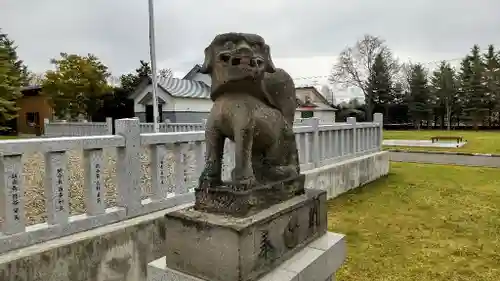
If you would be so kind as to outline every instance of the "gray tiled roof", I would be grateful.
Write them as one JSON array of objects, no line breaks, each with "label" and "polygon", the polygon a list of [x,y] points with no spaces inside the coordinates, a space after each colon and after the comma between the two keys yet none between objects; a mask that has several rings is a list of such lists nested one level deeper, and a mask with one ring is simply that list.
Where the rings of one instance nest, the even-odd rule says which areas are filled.
[{"label": "gray tiled roof", "polygon": [[23,87],[19,90],[24,91],[31,90],[40,89],[42,88],[41,85],[31,85]]},{"label": "gray tiled roof", "polygon": [[188,98],[198,98],[209,99],[211,90],[204,82],[193,80],[182,79],[169,77],[169,78],[162,77],[158,79],[158,85],[170,94],[175,97]]}]

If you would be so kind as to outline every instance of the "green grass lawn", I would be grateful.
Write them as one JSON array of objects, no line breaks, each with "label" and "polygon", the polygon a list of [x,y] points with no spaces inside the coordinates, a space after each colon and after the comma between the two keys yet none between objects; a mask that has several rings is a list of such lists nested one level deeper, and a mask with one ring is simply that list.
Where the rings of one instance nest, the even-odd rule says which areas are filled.
[{"label": "green grass lawn", "polygon": [[383,131],[384,139],[395,139],[418,140],[429,140],[433,136],[444,136],[448,135],[455,136],[462,136],[468,143],[460,148],[445,148],[423,147],[412,147],[390,146],[384,146],[385,149],[395,149],[437,151],[454,151],[459,152],[482,153],[500,154],[500,131],[448,131],[426,130],[417,131],[413,130],[411,131]]},{"label": "green grass lawn", "polygon": [[399,163],[391,163],[391,175],[329,201],[329,231],[347,234],[348,251],[346,261],[337,275],[337,280],[348,281],[400,280],[405,281],[415,280],[422,281],[500,281],[500,169]]}]

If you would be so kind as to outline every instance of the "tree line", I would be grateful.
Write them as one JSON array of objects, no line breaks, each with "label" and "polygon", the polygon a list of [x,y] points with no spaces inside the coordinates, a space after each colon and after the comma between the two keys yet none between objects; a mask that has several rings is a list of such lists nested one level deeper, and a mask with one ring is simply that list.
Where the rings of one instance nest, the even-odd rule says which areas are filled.
[{"label": "tree line", "polygon": [[[41,94],[47,96],[56,116],[61,119],[72,120],[82,117],[95,121],[103,121],[106,117],[121,118],[133,116],[133,103],[127,98],[145,78],[149,78],[152,72],[149,63],[141,60],[138,68],[133,72],[119,76],[119,86],[110,85],[111,73],[106,65],[96,56],[92,54],[83,55],[63,53],[57,58],[50,60],[54,68],[41,73],[33,73],[28,67],[18,56],[15,43],[9,36],[0,29],[0,131],[8,130],[12,120],[17,117],[17,113],[19,109],[16,105],[16,101],[22,97],[21,91],[24,87],[37,85],[42,88]],[[171,77],[173,72],[169,69],[161,69],[158,76]]]},{"label": "tree line", "polygon": [[[362,39],[341,52],[329,77],[330,82],[345,88],[352,87],[360,89],[364,96],[364,102],[354,99],[348,102],[335,105],[339,110],[337,115],[339,120],[355,115],[360,120],[371,120],[373,112],[384,112],[385,124],[410,124],[418,128],[429,125],[450,128],[464,125],[475,126],[500,126],[500,54],[492,44],[484,51],[476,44],[463,58],[459,68],[452,67],[448,61],[442,61],[437,69],[431,71],[421,63],[400,62],[395,56],[382,38],[366,34]],[[54,68],[42,73],[32,73],[29,68],[17,55],[15,42],[0,29],[0,130],[7,130],[9,122],[17,117],[16,101],[21,97],[21,88],[30,85],[38,85],[42,87],[42,94],[47,96],[56,116],[62,119],[74,119],[82,116],[93,121],[102,121],[107,117],[120,118],[133,116],[133,102],[127,98],[145,78],[150,77],[151,71],[149,63],[141,60],[137,69],[131,73],[119,76],[119,86],[112,85],[108,82],[111,74],[107,66],[92,54],[83,55],[63,53],[50,61]],[[162,69],[159,76],[170,77],[173,72],[169,69]]]},{"label": "tree line", "polygon": [[423,126],[441,127],[449,129],[462,126],[470,126],[476,128],[483,126],[489,127],[500,126],[500,52],[496,50],[494,45],[489,45],[486,50],[482,51],[479,45],[472,46],[471,51],[462,58],[459,68],[454,67],[446,60],[441,61],[436,69],[430,70],[421,63],[400,62],[395,57],[385,41],[379,37],[366,34],[360,41],[342,51],[329,76],[329,81],[344,88],[353,87],[360,89],[364,96],[364,103],[354,99],[348,102],[337,105],[339,119],[344,119],[349,116],[355,116],[362,120],[370,120],[373,112],[384,112],[384,124],[410,124],[417,129]]}]

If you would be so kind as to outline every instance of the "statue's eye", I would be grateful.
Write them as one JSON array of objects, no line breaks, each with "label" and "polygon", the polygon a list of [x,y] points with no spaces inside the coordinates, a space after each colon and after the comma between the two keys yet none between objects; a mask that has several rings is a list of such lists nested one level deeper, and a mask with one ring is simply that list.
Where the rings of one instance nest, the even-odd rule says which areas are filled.
[{"label": "statue's eye", "polygon": [[252,44],[252,46],[253,50],[258,51],[263,51],[264,49],[264,44],[260,43],[256,43]]},{"label": "statue's eye", "polygon": [[234,48],[235,45],[234,42],[230,41],[226,41],[228,42],[225,42],[224,47],[229,49]]}]

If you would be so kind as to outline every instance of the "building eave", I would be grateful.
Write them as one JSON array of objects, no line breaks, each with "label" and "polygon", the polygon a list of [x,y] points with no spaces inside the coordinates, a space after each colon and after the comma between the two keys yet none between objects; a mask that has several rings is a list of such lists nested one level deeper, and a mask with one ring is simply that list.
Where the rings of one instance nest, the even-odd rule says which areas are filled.
[{"label": "building eave", "polygon": [[296,87],[296,91],[297,89],[301,89],[312,90],[312,91],[319,99],[323,101],[324,104],[329,105],[328,101],[315,87],[311,86],[306,86],[302,87]]},{"label": "building eave", "polygon": [[194,76],[195,75],[201,70],[201,65],[197,64],[181,79],[191,80]]}]

